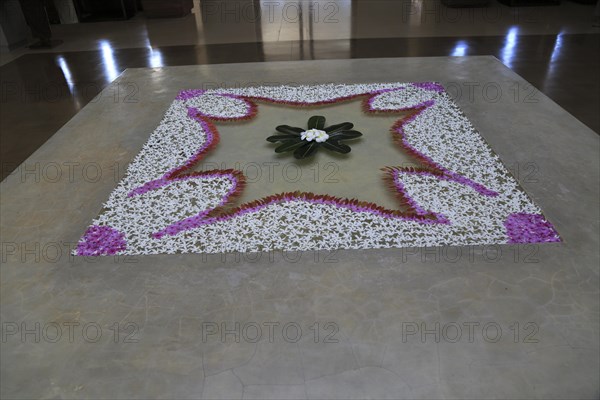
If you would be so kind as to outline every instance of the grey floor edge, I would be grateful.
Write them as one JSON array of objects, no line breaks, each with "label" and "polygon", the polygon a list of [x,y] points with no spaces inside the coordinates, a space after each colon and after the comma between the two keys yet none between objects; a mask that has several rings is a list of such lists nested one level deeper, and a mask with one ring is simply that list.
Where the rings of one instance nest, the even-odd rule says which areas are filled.
[{"label": "grey floor edge", "polygon": [[[494,58],[484,56],[310,61],[128,69],[1,184],[2,262],[0,267],[1,369],[1,397],[6,399],[55,398],[193,398],[263,399],[270,398],[409,398],[598,399],[600,370],[599,217],[600,139],[597,135]],[[281,254],[187,255],[82,259],[69,257],[68,251],[95,216],[179,90],[202,86],[346,82],[441,81],[472,122],[560,232],[563,243],[520,246],[474,246]]]}]

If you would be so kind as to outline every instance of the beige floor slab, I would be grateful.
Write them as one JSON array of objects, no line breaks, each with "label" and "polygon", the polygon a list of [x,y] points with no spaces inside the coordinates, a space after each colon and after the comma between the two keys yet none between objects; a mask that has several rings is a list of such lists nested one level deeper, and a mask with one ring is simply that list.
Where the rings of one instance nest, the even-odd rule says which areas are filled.
[{"label": "beige floor slab", "polygon": [[[533,102],[514,97],[514,88],[523,88],[527,83],[492,57],[419,58],[222,65],[129,70],[79,113],[0,185],[2,248],[0,274],[2,335],[1,356],[1,398],[204,398],[281,397],[284,392],[299,398],[599,398],[599,355],[599,137],[539,92]],[[453,247],[312,253],[230,254],[226,256],[187,255],[89,259],[70,258],[68,250],[98,211],[179,90],[212,83],[365,82],[435,80],[447,85],[477,82],[473,95],[456,99],[469,118],[559,231],[564,243],[532,246]],[[137,84],[140,93],[133,99],[119,95],[117,88]],[[483,86],[497,85],[503,93],[492,101]]]}]

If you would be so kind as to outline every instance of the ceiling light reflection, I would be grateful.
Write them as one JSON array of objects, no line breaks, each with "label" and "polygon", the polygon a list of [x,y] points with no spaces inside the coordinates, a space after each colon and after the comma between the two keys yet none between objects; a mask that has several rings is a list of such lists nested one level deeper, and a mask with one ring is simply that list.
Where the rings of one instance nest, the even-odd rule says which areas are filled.
[{"label": "ceiling light reflection", "polygon": [[457,42],[457,43],[451,54],[451,56],[465,56],[468,48],[468,46],[465,41],[460,40],[462,41]]},{"label": "ceiling light reflection", "polygon": [[71,72],[66,61],[62,56],[58,56],[57,59],[59,66],[61,69],[64,76],[66,82],[69,88],[69,90],[73,95],[74,91],[74,84]]},{"label": "ceiling light reflection", "polygon": [[81,104],[79,96],[76,92],[76,87],[69,67],[66,61],[63,56],[58,56],[57,59],[58,64],[62,72],[70,92],[73,98],[76,110],[81,110]]},{"label": "ceiling light reflection", "polygon": [[100,46],[104,63],[104,68],[106,76],[109,82],[111,82],[118,77],[119,73],[118,73],[116,64],[113,53],[113,50],[109,42],[105,40],[100,41]]},{"label": "ceiling light reflection", "polygon": [[501,55],[502,62],[511,69],[513,60],[515,53],[515,48],[517,44],[518,34],[519,28],[516,26],[514,26],[509,29],[505,39],[505,44],[502,50]]},{"label": "ceiling light reflection", "polygon": [[552,63],[556,62],[559,57],[561,56],[561,52],[563,36],[563,32],[561,32],[557,34],[554,46],[552,53],[550,62]]},{"label": "ceiling light reflection", "polygon": [[154,49],[150,46],[147,46],[150,54],[149,55],[149,63],[151,68],[159,68],[164,66],[163,60],[162,58],[162,54],[159,49]]},{"label": "ceiling light reflection", "polygon": [[552,52],[550,58],[544,82],[544,85],[547,85],[552,82],[557,69],[560,63],[560,59],[562,55],[563,35],[563,31],[557,34]]}]

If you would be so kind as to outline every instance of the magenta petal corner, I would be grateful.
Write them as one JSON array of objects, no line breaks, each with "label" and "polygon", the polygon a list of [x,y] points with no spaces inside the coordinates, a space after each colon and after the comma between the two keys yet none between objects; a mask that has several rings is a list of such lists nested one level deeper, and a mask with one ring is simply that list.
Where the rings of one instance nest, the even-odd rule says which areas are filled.
[{"label": "magenta petal corner", "polygon": [[555,242],[560,242],[561,240],[557,232],[551,223],[545,219],[543,215],[538,214],[516,213],[509,215],[505,222],[506,231],[509,238],[508,243],[532,243]]},{"label": "magenta petal corner", "polygon": [[77,250],[77,256],[98,256],[113,255],[126,249],[127,245],[125,239],[125,235],[117,230],[109,226],[103,226],[93,225],[88,228],[83,237],[82,241],[78,243]]},{"label": "magenta petal corner", "polygon": [[413,86],[423,89],[438,92],[442,92],[446,89],[440,84],[436,82],[419,82],[417,83],[412,83]]}]

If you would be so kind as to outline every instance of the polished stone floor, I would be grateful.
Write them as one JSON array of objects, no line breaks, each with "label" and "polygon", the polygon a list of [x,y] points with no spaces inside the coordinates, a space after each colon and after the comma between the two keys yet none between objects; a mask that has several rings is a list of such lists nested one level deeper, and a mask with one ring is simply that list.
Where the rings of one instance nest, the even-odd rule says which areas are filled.
[{"label": "polished stone floor", "polygon": [[[113,48],[166,47],[170,46],[305,40],[312,41],[324,40],[408,37],[433,37],[450,36],[460,38],[475,36],[493,36],[504,35],[513,27],[522,35],[593,33],[599,33],[598,27],[593,26],[595,5],[566,1],[558,6],[546,7],[508,7],[496,1],[490,1],[488,7],[466,8],[448,8],[436,0],[403,1],[399,0],[330,0],[324,1],[272,0],[194,0],[193,13],[183,18],[147,19],[141,13],[129,20],[53,26],[54,37],[65,41],[60,46],[61,51],[95,50],[100,42],[107,41]],[[4,60],[10,60],[29,51],[23,49],[2,56]],[[38,51],[55,52],[51,49]]]},{"label": "polished stone floor", "polygon": [[[0,360],[0,398],[58,398],[323,399],[373,398],[444,399],[596,399],[600,398],[599,238],[600,28],[594,25],[594,6],[568,1],[552,7],[506,7],[493,0],[487,8],[450,9],[433,0],[356,0],[316,1],[194,0],[194,14],[180,19],[147,19],[138,14],[132,20],[53,26],[54,37],[64,42],[49,50],[17,49],[0,55],[0,153],[1,181],[0,317],[2,325]],[[180,88],[261,84],[440,80],[495,151],[560,232],[564,243],[535,246],[453,247],[310,253],[231,254],[220,256],[185,255],[89,259],[69,257],[69,250],[94,218]]]},{"label": "polished stone floor", "polygon": [[[424,57],[253,63],[128,69],[37,150],[17,171],[0,183],[2,251],[0,290],[2,328],[1,359],[1,398],[63,398],[346,399],[353,398],[426,399],[597,399],[600,395],[599,213],[600,136],[541,92],[535,92],[534,101],[515,101],[511,88],[525,88],[526,82],[493,56],[480,57]],[[456,98],[465,113],[559,231],[564,241],[556,244],[397,249],[319,253],[230,254],[221,256],[183,255],[135,257],[72,258],[67,253],[96,214],[179,90],[214,81],[227,85],[278,82],[364,82],[437,80],[450,87],[471,82],[496,82],[503,94],[493,102],[481,92]],[[134,82],[139,93],[118,94]]]}]

